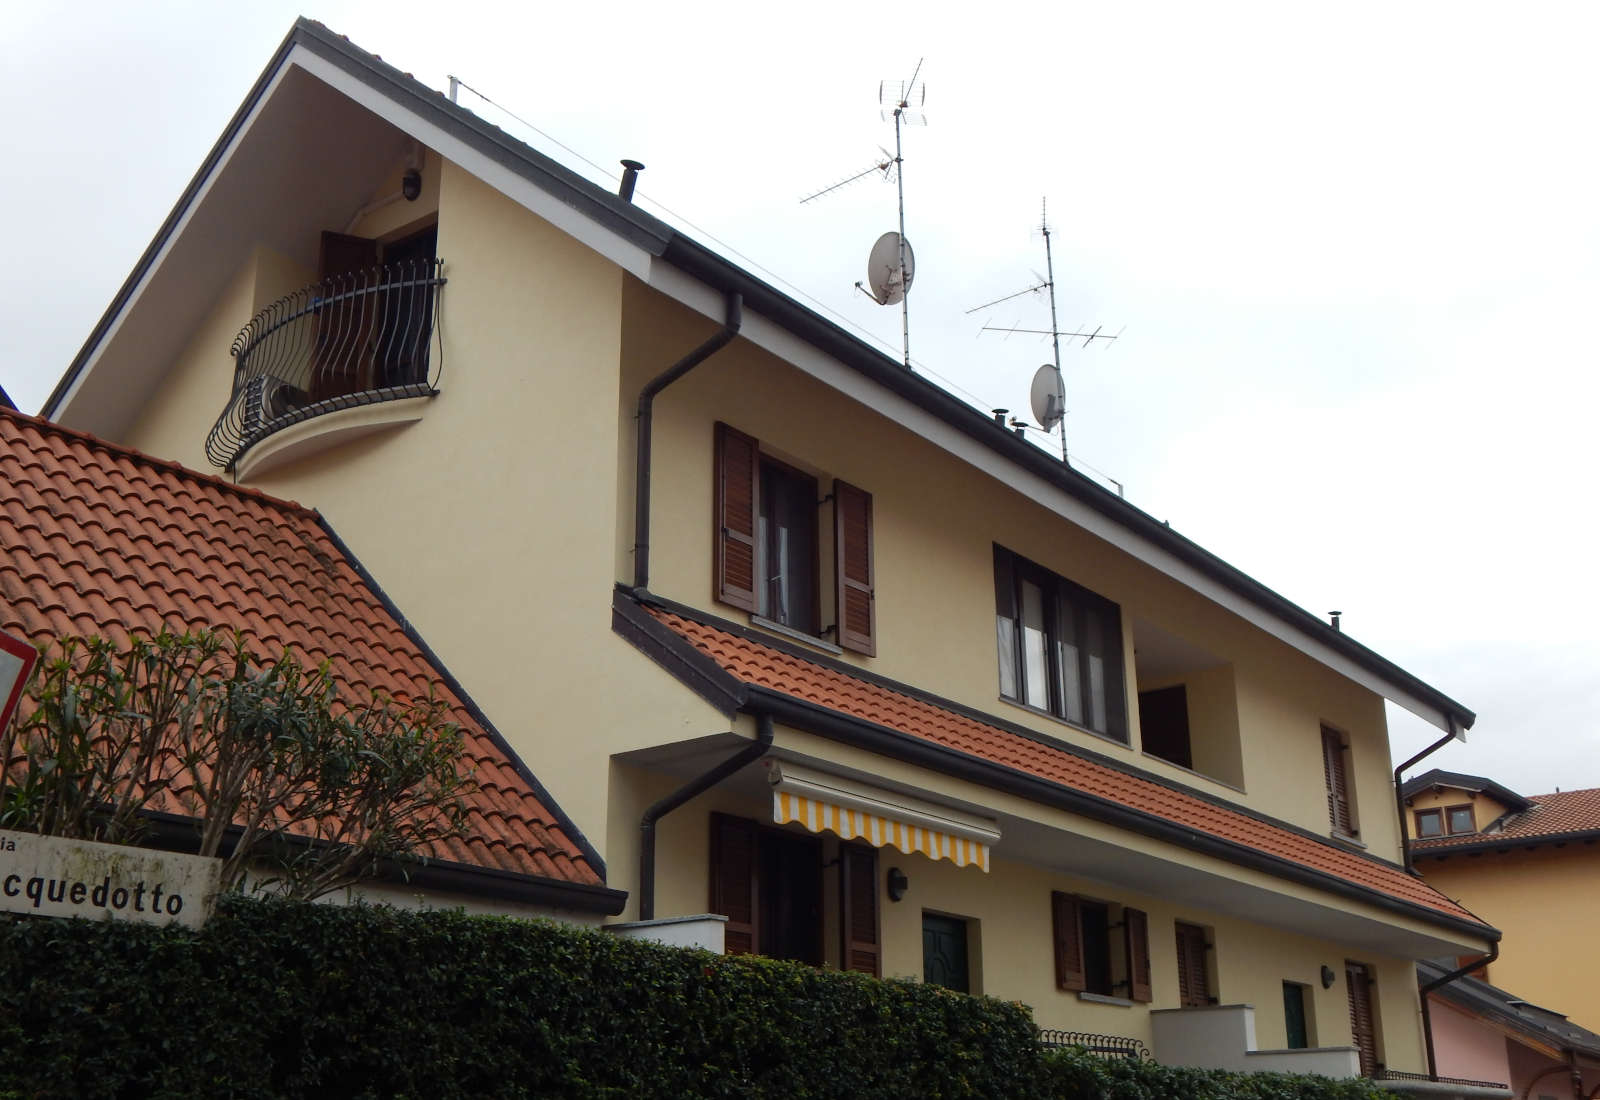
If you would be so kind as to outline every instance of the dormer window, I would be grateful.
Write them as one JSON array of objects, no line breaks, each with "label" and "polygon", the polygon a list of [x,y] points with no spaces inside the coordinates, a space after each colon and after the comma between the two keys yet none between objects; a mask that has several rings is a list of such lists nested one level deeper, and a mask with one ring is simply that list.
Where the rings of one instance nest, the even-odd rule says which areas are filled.
[{"label": "dormer window", "polygon": [[1423,839],[1470,834],[1477,831],[1471,804],[1465,804],[1414,811],[1417,839]]}]

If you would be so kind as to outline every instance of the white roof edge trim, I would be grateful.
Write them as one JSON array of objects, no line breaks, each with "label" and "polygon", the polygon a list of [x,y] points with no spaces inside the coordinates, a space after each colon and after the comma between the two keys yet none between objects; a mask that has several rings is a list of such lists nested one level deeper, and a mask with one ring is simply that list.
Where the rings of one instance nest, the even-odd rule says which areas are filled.
[{"label": "white roof edge trim", "polygon": [[[821,382],[874,409],[956,457],[1033,498],[1048,509],[1188,587],[1315,660],[1464,742],[1466,732],[1444,712],[1366,669],[1319,640],[1238,595],[1171,553],[1128,530],[1033,472],[1019,466],[898,395],[886,389],[758,313],[746,311],[740,335]],[[662,259],[656,259],[651,265],[647,284],[709,318],[721,321],[724,309],[723,295]]]},{"label": "white roof edge trim", "polygon": [[649,252],[605,228],[514,171],[486,157],[459,138],[407,108],[389,96],[298,44],[289,54],[288,64],[295,64],[503,194],[547,222],[640,279],[647,277],[650,261]]},{"label": "white roof edge trim", "polygon": [[47,406],[40,413],[55,421],[66,423],[66,415],[74,399],[94,369],[105,347],[114,340],[126,316],[136,308],[144,292],[153,280],[198,208],[203,204],[215,180],[244,141],[265,107],[279,87],[287,68],[286,63],[276,71],[218,160],[184,209],[116,316],[90,352],[68,388],[53,410]]},{"label": "white roof edge trim", "polygon": [[791,793],[829,804],[932,829],[942,833],[994,846],[1000,840],[999,821],[962,812],[953,808],[779,760],[773,760],[768,763],[770,784],[776,791]]}]

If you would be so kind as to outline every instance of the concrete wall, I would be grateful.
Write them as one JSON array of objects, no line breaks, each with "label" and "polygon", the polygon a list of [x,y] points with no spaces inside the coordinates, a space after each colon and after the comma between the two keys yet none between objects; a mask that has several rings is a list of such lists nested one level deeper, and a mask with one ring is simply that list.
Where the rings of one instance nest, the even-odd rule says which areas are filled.
[{"label": "concrete wall", "polygon": [[1227,1004],[1204,1008],[1154,1010],[1150,1013],[1154,1058],[1166,1064],[1242,1072],[1279,1072],[1341,1077],[1359,1077],[1359,1057],[1353,1046],[1311,1047],[1300,1049],[1262,1049],[1257,1043],[1254,1006],[1246,1004]]}]

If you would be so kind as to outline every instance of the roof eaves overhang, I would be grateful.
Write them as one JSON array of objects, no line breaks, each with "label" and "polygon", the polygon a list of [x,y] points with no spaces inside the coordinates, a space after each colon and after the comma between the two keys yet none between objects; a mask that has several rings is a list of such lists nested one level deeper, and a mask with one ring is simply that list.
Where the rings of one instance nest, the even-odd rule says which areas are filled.
[{"label": "roof eaves overhang", "polygon": [[519,178],[605,230],[721,293],[742,293],[747,306],[826,355],[937,419],[965,438],[1054,487],[1147,546],[1158,549],[1285,628],[1280,635],[1318,660],[1366,673],[1387,697],[1438,727],[1460,735],[1476,721],[1473,712],[1102,487],[997,424],[993,420],[706,247],[513,138],[318,23],[301,18],[289,33],[45,404],[43,416],[58,420],[96,353],[251,116],[298,49],[345,76],[375,96],[407,110],[430,131],[429,138],[455,140],[508,175]]},{"label": "roof eaves overhang", "polygon": [[1591,843],[1600,841],[1600,828],[1567,832],[1524,836],[1500,836],[1488,839],[1457,844],[1446,844],[1433,847],[1413,841],[1411,847],[1413,859],[1440,858],[1460,854],[1479,854],[1491,852],[1566,845],[1572,843]]},{"label": "roof eaves overhang", "polygon": [[1457,918],[1247,846],[1197,831],[1168,820],[883,726],[847,715],[759,685],[748,685],[747,711],[767,713],[776,721],[892,758],[966,780],[1216,858],[1290,882],[1313,888],[1488,943],[1500,940],[1501,933],[1489,925]]},{"label": "roof eaves overhang", "polygon": [[[661,258],[720,295],[733,291],[742,295],[747,312],[764,317],[828,357],[935,419],[956,433],[1060,491],[1114,527],[1131,534],[1138,543],[1169,556],[1224,593],[1260,611],[1286,629],[1276,633],[1323,663],[1366,676],[1379,693],[1461,740],[1476,720],[1474,712],[1193,542],[1168,526],[1004,427],[935,384],[906,369],[902,363],[874,349],[826,319],[692,239],[673,232]],[[707,297],[704,307],[714,310],[721,297]]]}]

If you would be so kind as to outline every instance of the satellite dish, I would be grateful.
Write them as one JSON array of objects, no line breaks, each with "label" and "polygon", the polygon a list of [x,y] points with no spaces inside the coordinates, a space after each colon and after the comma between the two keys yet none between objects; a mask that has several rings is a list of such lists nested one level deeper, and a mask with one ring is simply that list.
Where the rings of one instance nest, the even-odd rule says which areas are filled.
[{"label": "satellite dish", "polygon": [[1046,363],[1040,367],[1033,378],[1030,389],[1030,402],[1034,417],[1045,431],[1050,431],[1063,419],[1065,408],[1064,384],[1060,373],[1053,364]]},{"label": "satellite dish", "polygon": [[891,231],[882,235],[873,246],[869,255],[867,285],[873,298],[884,306],[901,302],[912,283],[915,265],[913,252],[908,240],[904,245],[905,275],[903,286],[900,274],[902,238],[898,232]]}]

